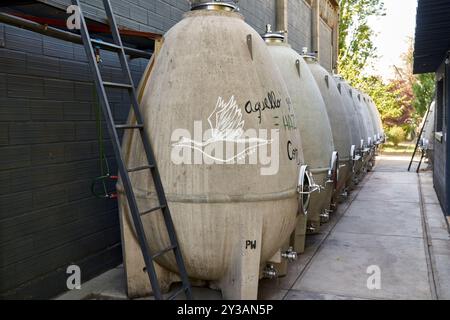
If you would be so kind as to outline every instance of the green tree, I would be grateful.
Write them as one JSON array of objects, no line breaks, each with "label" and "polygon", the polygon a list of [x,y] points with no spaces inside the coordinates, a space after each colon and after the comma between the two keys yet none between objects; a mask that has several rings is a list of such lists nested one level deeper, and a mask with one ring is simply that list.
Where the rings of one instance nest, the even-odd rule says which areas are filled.
[{"label": "green tree", "polygon": [[368,21],[369,17],[376,16],[381,16],[385,14],[384,5],[383,0],[339,0],[340,10],[339,57],[338,70],[341,75],[354,86],[358,86],[361,82],[361,72],[372,59],[376,57],[376,48],[373,42],[374,31],[370,27]]},{"label": "green tree", "polygon": [[416,76],[416,80],[413,85],[413,89],[414,97],[413,105],[419,117],[423,117],[430,105],[434,97],[435,85],[435,75],[429,73],[427,74],[421,74]]},{"label": "green tree", "polygon": [[[413,98],[412,84],[415,79],[412,73],[412,68],[408,62],[400,67],[396,67],[397,75],[396,80],[384,81],[380,76],[366,75],[362,72],[368,68],[377,57],[377,49],[374,44],[373,39],[375,35],[369,24],[369,17],[385,16],[384,2],[380,0],[340,0],[340,12],[341,18],[340,22],[339,55],[339,72],[350,84],[371,96],[380,112],[386,131],[390,128],[404,126],[407,133],[414,132],[414,123],[411,119],[413,112],[412,102]],[[404,54],[404,60],[412,60],[413,53],[412,49]]]}]

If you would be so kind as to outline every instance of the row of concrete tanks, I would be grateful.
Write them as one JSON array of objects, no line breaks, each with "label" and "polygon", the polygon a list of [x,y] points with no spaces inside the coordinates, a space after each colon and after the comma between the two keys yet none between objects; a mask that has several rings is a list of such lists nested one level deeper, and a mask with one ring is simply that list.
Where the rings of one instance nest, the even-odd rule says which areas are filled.
[{"label": "row of concrete tanks", "polygon": [[[336,199],[356,181],[355,167],[363,173],[373,154],[375,127],[361,93],[349,90],[351,99],[342,95],[345,82],[339,86],[333,77],[310,56],[303,57],[290,48],[284,41],[282,34],[268,32],[263,38],[244,21],[233,2],[196,2],[182,20],[166,33],[161,51],[149,64],[140,85],[139,93],[146,129],[153,146],[187,271],[194,284],[220,289],[225,299],[257,299],[259,278],[278,276],[275,267],[295,258],[297,252],[303,252],[305,234],[317,231],[335,206]],[[129,297],[136,297],[151,293],[122,185],[118,182],[124,263]],[[160,211],[142,217],[151,251],[161,251],[169,246],[169,238]],[[130,175],[141,212],[159,205],[150,174],[139,172]],[[143,167],[146,158],[136,132],[124,135],[123,146],[127,167]],[[161,287],[167,291],[171,284],[178,281],[175,259],[171,252],[155,259]],[[131,113],[129,122],[135,121]]]},{"label": "row of concrete tanks", "polygon": [[316,182],[322,191],[311,195],[307,218],[300,218],[292,242],[293,247],[297,253],[303,252],[305,234],[317,232],[322,224],[328,221],[330,212],[336,207],[336,202],[357,184],[365,172],[371,168],[374,160],[374,151],[384,135],[379,114],[370,98],[350,87],[342,77],[336,75],[332,77],[317,61],[316,57],[304,53],[300,55],[287,44],[283,33],[273,32],[268,24],[267,31],[263,36],[276,63],[287,85],[294,109],[303,146],[303,154]]}]

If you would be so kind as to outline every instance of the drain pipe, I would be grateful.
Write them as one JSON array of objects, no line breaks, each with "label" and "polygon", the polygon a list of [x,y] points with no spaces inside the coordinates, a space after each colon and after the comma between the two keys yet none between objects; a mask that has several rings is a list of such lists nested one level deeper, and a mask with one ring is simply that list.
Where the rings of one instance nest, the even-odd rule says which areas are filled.
[{"label": "drain pipe", "polygon": [[[19,17],[5,13],[0,13],[0,22],[20,28],[26,29],[37,33],[78,44],[83,44],[81,36],[77,34],[66,31],[53,27],[46,25],[41,24]],[[124,46],[125,53],[133,57],[151,59],[152,54],[141,50],[125,47]]]},{"label": "drain pipe", "polygon": [[311,21],[312,39],[312,51],[317,54],[316,55],[317,60],[320,62],[320,52],[319,48],[320,44],[320,0],[312,0],[312,17]]},{"label": "drain pipe", "polygon": [[281,31],[284,33],[285,37],[284,43],[288,43],[288,0],[276,0],[276,27],[277,31]]}]

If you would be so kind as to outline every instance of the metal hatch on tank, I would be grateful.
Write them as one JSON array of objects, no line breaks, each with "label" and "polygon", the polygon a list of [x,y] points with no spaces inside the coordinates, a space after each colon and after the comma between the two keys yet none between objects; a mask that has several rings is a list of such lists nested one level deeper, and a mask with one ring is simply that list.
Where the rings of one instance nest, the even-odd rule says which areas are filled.
[{"label": "metal hatch on tank", "polygon": [[328,119],[327,110],[319,89],[312,74],[302,56],[292,49],[286,40],[283,32],[273,32],[269,24],[263,37],[275,62],[279,68],[286,84],[289,92],[303,146],[303,153],[305,160],[313,174],[315,182],[319,184],[322,190],[312,195],[307,216],[300,218],[293,239],[293,245],[296,252],[304,252],[306,230],[313,232],[318,232],[321,224],[329,219],[331,199],[337,181],[338,162],[337,152],[335,151],[330,123]]},{"label": "metal hatch on tank", "polygon": [[[290,98],[282,77],[265,44],[257,32],[246,23],[233,2],[203,2],[195,1],[190,12],[164,36],[164,42],[159,53],[150,63],[141,83],[141,106],[145,122],[155,153],[188,274],[193,281],[220,289],[225,299],[257,299],[259,277],[273,274],[272,261],[275,256],[288,257],[279,250],[288,240],[296,225],[298,216],[307,210],[312,185],[311,176],[304,164],[302,147]],[[150,289],[142,276],[143,271],[132,229],[128,221],[128,208],[119,182],[118,187],[122,226],[124,261],[127,276],[128,294],[133,297],[148,294]],[[158,211],[142,218],[151,250],[158,251],[168,246],[167,234]],[[131,173],[132,183],[142,209],[153,207],[156,202],[154,188],[147,175]],[[163,288],[168,289],[170,284],[177,281],[174,256],[166,255],[155,259]],[[140,166],[144,160],[141,146],[137,143],[134,134],[124,136],[123,148],[128,167]]]}]

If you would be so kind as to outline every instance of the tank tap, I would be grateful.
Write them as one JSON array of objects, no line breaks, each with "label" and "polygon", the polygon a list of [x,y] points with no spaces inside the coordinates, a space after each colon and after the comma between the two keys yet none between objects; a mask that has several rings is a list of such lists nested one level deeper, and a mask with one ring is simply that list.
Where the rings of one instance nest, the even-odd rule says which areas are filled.
[{"label": "tank tap", "polygon": [[308,226],[307,227],[307,234],[312,234],[316,232],[316,227],[314,225],[310,225]]},{"label": "tank tap", "polygon": [[298,257],[297,252],[294,251],[293,247],[289,247],[289,249],[281,254],[282,258],[283,258],[289,261],[290,262],[296,261]]},{"label": "tank tap", "polygon": [[330,218],[330,213],[333,211],[325,209],[324,209],[320,216],[321,223],[323,224],[329,222]]},{"label": "tank tap", "polygon": [[265,278],[272,279],[276,278],[278,276],[278,272],[277,271],[272,264],[268,264],[263,271],[263,275]]}]

